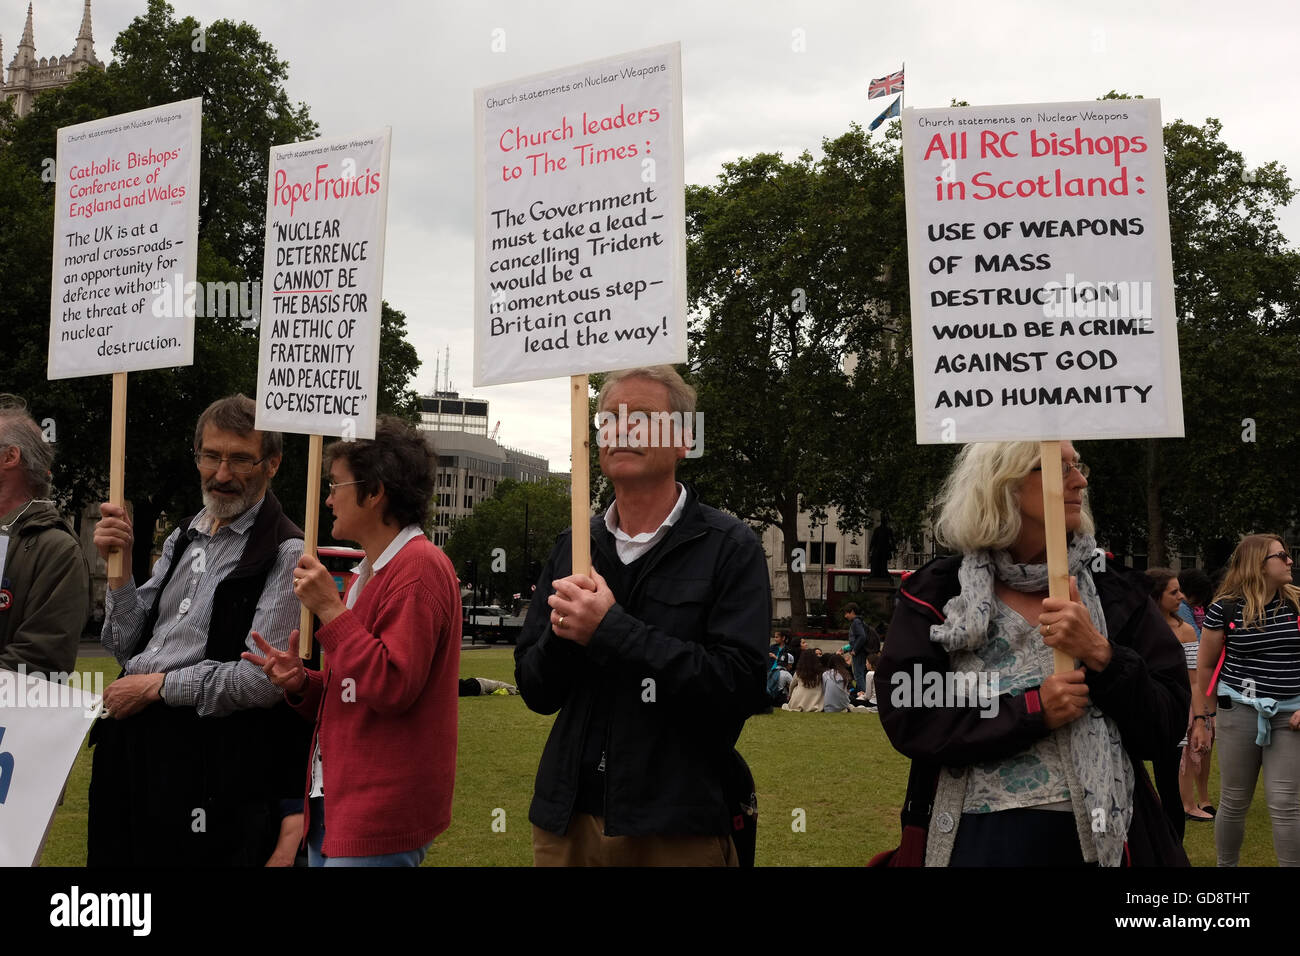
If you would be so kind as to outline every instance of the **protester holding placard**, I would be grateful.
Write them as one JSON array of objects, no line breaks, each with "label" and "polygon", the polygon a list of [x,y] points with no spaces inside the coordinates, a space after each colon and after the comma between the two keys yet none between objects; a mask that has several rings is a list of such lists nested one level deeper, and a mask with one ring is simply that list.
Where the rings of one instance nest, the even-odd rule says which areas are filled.
[{"label": "protester holding placard", "polygon": [[34,674],[70,673],[75,665],[79,641],[90,611],[89,571],[77,537],[48,496],[54,449],[26,410],[25,402],[16,396],[0,395],[0,669],[21,670]]},{"label": "protester holding placard", "polygon": [[[932,561],[905,581],[887,638],[876,684],[882,724],[895,747],[924,766],[938,784],[928,827],[927,866],[1186,864],[1180,835],[1154,795],[1142,762],[1176,762],[1176,744],[1184,729],[1189,691],[1183,655],[1145,590],[1121,566],[1097,563],[1092,522],[1086,506],[1086,471],[1070,442],[1060,442],[1071,587],[1069,600],[1047,597],[1046,543],[1039,442],[968,444],[959,455],[939,499],[938,539],[961,554]],[[1054,674],[1053,649],[1061,650],[1082,663],[1072,672]],[[1182,823],[1181,804],[1176,789],[1160,797]]]},{"label": "protester holding placard", "polygon": [[380,417],[373,440],[334,442],[325,449],[335,540],[356,541],[366,553],[344,601],[340,599],[331,573],[312,555],[303,555],[294,574],[294,592],[322,623],[316,635],[325,657],[326,671],[307,670],[295,653],[276,649],[254,634],[261,654],[245,653],[245,659],[260,667],[302,717],[315,721],[315,735],[307,777],[309,863],[313,866],[418,866],[432,842],[450,823],[456,752],[458,675],[461,635],[459,584],[449,559],[422,532],[433,495],[435,455],[418,431],[395,418]]},{"label": "protester holding placard", "polygon": [[765,557],[758,539],[741,521],[701,504],[694,491],[675,479],[675,465],[687,455],[686,436],[667,427],[653,435],[627,426],[632,413],[691,421],[695,394],[670,365],[611,373],[598,397],[599,410],[622,421],[617,431],[601,429],[600,468],[613,485],[616,498],[605,514],[590,520],[592,573],[572,574],[570,531],[560,537],[541,576],[516,649],[516,682],[530,710],[558,714],[540,760],[530,812],[536,865],[739,865],[732,836],[740,809],[728,781],[739,758],[733,748],[747,717],[768,706],[765,685],[771,604]]},{"label": "protester holding placard", "polygon": [[1237,866],[1245,831],[1245,819],[1262,769],[1278,866],[1300,866],[1300,718],[1300,641],[1297,637],[1297,614],[1300,610],[1300,589],[1292,584],[1292,559],[1285,543],[1275,535],[1255,534],[1244,537],[1229,561],[1228,572],[1203,620],[1197,666],[1198,678],[1190,745],[1207,759],[1212,736],[1219,741],[1220,800],[1214,820],[1218,866]]},{"label": "protester holding placard", "polygon": [[302,531],[285,516],[269,485],[281,462],[282,435],[255,430],[253,400],[238,394],[212,403],[199,418],[194,437],[194,460],[199,472],[204,508],[169,535],[147,583],[137,586],[128,573],[135,532],[124,509],[105,502],[93,537],[100,554],[125,553],[127,576],[109,578],[101,643],[123,666],[122,675],[104,692],[105,717],[90,733],[94,752],[90,790],[88,864],[94,866],[171,865],[261,865],[269,861],[282,837],[291,847],[301,816],[280,814],[280,799],[296,795],[308,743],[300,721],[281,702],[281,695],[258,668],[240,659],[241,652],[254,647],[249,631],[257,630],[283,648],[300,611],[292,591],[292,573],[302,549]]}]

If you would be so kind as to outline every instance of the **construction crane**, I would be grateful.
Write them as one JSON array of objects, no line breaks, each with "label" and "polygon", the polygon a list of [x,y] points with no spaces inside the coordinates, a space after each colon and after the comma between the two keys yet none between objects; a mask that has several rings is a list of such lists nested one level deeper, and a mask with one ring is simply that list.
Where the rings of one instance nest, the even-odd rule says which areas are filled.
[{"label": "construction crane", "polygon": [[490,439],[495,441],[497,437],[501,423],[499,419],[495,425],[490,435]]}]

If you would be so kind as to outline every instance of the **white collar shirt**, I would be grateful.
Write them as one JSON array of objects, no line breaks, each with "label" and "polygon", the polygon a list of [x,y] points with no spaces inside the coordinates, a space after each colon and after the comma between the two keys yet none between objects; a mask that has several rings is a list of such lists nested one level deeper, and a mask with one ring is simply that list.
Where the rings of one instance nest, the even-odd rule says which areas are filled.
[{"label": "white collar shirt", "polygon": [[675,485],[679,492],[676,504],[658,528],[652,532],[644,532],[635,536],[630,536],[618,527],[617,500],[613,502],[607,510],[604,517],[606,527],[615,538],[616,550],[620,561],[625,565],[631,564],[650,550],[667,534],[669,529],[680,519],[685,507],[687,496],[685,487],[680,482]]},{"label": "white collar shirt", "polygon": [[402,529],[372,565],[367,555],[353,571],[357,575],[355,584],[349,589],[345,605],[350,609],[354,607],[361,592],[375,573],[382,569],[407,543],[418,537],[423,537],[424,533],[420,526],[413,524]]}]

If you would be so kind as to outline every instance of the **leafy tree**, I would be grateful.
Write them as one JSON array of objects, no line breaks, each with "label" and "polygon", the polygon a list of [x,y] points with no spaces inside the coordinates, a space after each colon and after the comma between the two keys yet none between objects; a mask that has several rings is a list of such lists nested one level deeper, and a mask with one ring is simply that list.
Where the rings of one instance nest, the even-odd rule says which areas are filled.
[{"label": "leafy tree", "polygon": [[[787,568],[800,512],[837,506],[842,530],[859,534],[877,509],[888,513],[900,538],[918,539],[954,448],[915,444],[902,180],[896,126],[878,143],[854,129],[824,143],[820,161],[805,153],[792,162],[764,153],[726,165],[715,186],[687,189],[688,275],[693,318],[691,364],[707,421],[705,457],[683,467],[710,500],[759,526],[780,525]],[[1276,213],[1295,196],[1284,169],[1272,162],[1252,170],[1221,139],[1221,123],[1211,118],[1201,127],[1174,120],[1164,130],[1187,439],[1101,442],[1085,446],[1098,476],[1091,497],[1103,538],[1120,553],[1146,549],[1151,563],[1166,561],[1169,539],[1187,549],[1211,550],[1247,530],[1294,527],[1299,514],[1289,478],[1300,440],[1286,418],[1300,396],[1292,371],[1300,340],[1300,258],[1281,236]],[[802,608],[801,579],[790,576],[796,627]]]},{"label": "leafy tree", "polygon": [[[1222,141],[1222,123],[1211,117],[1200,127],[1178,120],[1165,124],[1164,138],[1186,438],[1107,442],[1087,446],[1084,452],[1104,478],[1091,492],[1099,528],[1117,552],[1146,552],[1149,565],[1168,564],[1170,541],[1184,551],[1204,553],[1213,568],[1241,533],[1292,528],[1300,515],[1292,475],[1300,444],[1291,416],[1300,396],[1294,373],[1296,353],[1300,351],[1300,254],[1285,242],[1276,215],[1296,195],[1284,168],[1274,161],[1250,170],[1241,154]],[[1112,92],[1106,99],[1127,98]]]},{"label": "leafy tree", "polygon": [[174,9],[163,0],[149,0],[146,12],[132,21],[113,43],[114,60],[103,70],[85,70],[67,87],[40,96],[29,115],[16,123],[11,149],[32,168],[39,170],[44,159],[53,156],[57,128],[198,96],[203,99],[201,152],[200,235],[218,257],[252,278],[261,277],[268,153],[270,146],[314,138],[319,131],[305,104],[292,105],[283,86],[289,67],[251,25],[221,19],[205,26],[193,17],[176,18]]},{"label": "leafy tree", "polygon": [[[702,496],[759,527],[778,525],[783,537],[783,563],[790,568],[798,540],[798,513],[837,506],[843,531],[859,534],[875,509],[887,510],[902,535],[915,533],[936,472],[926,464],[951,453],[951,449],[916,448],[911,420],[911,370],[906,328],[907,276],[900,156],[896,143],[873,141],[856,125],[837,139],[824,141],[821,160],[806,152],[789,162],[774,154],[760,154],[725,164],[716,186],[687,189],[688,279],[692,337],[691,361],[706,427],[704,455],[682,469],[700,485]],[[801,575],[789,575],[793,628],[803,628],[806,614]]]},{"label": "leafy tree", "polygon": [[[557,478],[534,483],[505,479],[498,484],[491,497],[477,504],[472,514],[455,522],[445,548],[463,582],[471,579],[470,560],[477,563],[480,592],[494,593],[503,598],[517,592],[527,598],[556,539],[570,524],[570,498],[564,482]],[[495,549],[504,549],[504,571],[493,572]]]},{"label": "leafy tree", "polygon": [[422,363],[414,346],[406,337],[406,313],[393,309],[385,300],[382,304],[379,353],[380,357],[378,380],[378,410],[380,414],[391,414],[415,423],[419,421],[418,393],[408,386]]},{"label": "leafy tree", "polygon": [[[288,67],[250,24],[219,20],[204,27],[192,17],[179,19],[164,0],[150,0],[146,12],[126,27],[113,46],[114,60],[105,70],[84,70],[66,87],[41,95],[30,114],[17,121],[8,110],[0,110],[0,209],[14,213],[0,218],[0,320],[11,336],[13,365],[4,387],[25,396],[38,419],[53,418],[60,442],[55,477],[64,504],[75,513],[106,496],[111,380],[106,376],[46,382],[54,188],[46,175],[59,127],[197,96],[203,99],[198,271],[199,282],[260,281],[268,154],[272,145],[309,139],[318,134],[305,104],[292,105],[283,86]],[[258,332],[243,327],[239,318],[204,316],[195,322],[195,360],[192,366],[133,373],[129,377],[126,487],[138,528],[152,528],[162,514],[173,520],[199,507],[198,482],[190,457],[194,423],[204,407],[217,397],[237,392],[254,393]],[[381,328],[379,410],[414,418],[417,409],[408,384],[420,361],[405,336],[405,316],[384,304]],[[284,466],[275,483],[291,516],[303,518],[307,438],[289,436]],[[134,571],[138,579],[149,572],[149,548],[136,548]]]}]

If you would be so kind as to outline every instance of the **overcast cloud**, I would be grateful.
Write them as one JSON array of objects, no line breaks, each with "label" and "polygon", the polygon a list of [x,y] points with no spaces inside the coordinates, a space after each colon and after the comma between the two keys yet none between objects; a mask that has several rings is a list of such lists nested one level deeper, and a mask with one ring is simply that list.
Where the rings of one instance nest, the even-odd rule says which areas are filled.
[{"label": "overcast cloud", "polygon": [[[548,456],[553,470],[568,471],[567,379],[473,390],[473,88],[670,41],[682,41],[686,182],[710,183],[725,161],[764,150],[794,155],[877,115],[890,100],[865,98],[868,81],[906,66],[906,106],[932,107],[963,99],[977,105],[1093,99],[1112,89],[1162,99],[1163,118],[1200,123],[1210,115],[1223,121],[1225,139],[1253,165],[1277,159],[1300,179],[1300,136],[1295,132],[1300,13],[1291,1],[1238,5],[1100,0],[1086,5],[1058,2],[837,3],[741,2],[474,2],[173,0],[177,13],[206,23],[223,18],[250,21],[290,64],[289,94],[308,105],[324,136],[341,136],[392,125],[393,147],[384,297],[408,316],[410,337],[424,362],[415,384],[423,393],[433,389],[435,364],[450,347],[452,387],[488,400],[503,442]],[[34,33],[38,57],[70,52],[81,16],[80,0],[38,0]],[[96,53],[108,61],[116,34],[144,9],[144,0],[93,0]],[[5,66],[15,53],[27,0],[4,0],[0,7]],[[1292,203],[1282,221],[1293,246],[1300,235],[1300,203]],[[505,30],[505,52],[491,52],[492,32]],[[804,31],[806,53],[791,50],[796,29]]]}]

